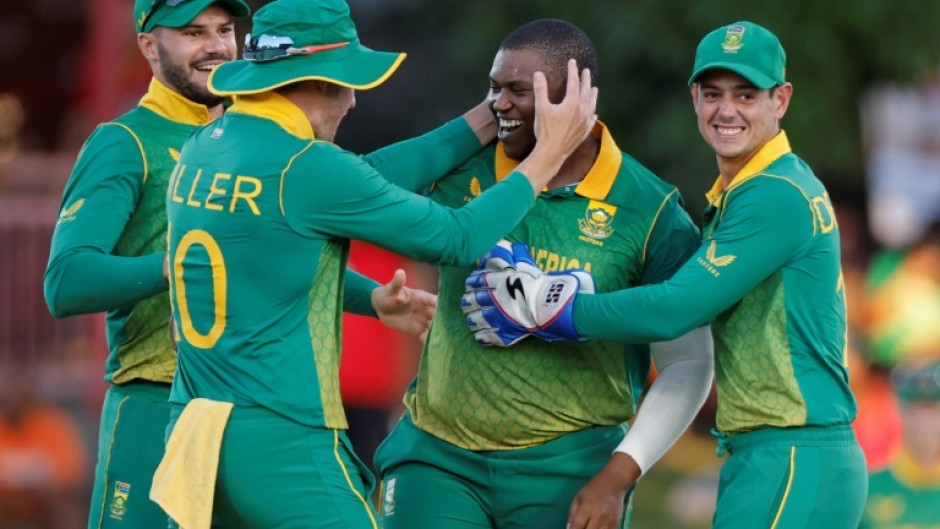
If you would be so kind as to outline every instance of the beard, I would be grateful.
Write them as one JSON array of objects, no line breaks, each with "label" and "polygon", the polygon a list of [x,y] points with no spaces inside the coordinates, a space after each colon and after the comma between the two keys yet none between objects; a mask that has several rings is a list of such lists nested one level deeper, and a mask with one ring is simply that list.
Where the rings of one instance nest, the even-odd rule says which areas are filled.
[{"label": "beard", "polygon": [[[224,98],[211,93],[206,86],[195,83],[190,80],[189,68],[185,65],[173,61],[166,49],[158,43],[157,47],[163,75],[169,86],[188,99],[196,103],[204,105],[210,108],[222,104]],[[229,60],[230,58],[220,54],[210,54],[200,60],[213,60],[218,59]]]}]

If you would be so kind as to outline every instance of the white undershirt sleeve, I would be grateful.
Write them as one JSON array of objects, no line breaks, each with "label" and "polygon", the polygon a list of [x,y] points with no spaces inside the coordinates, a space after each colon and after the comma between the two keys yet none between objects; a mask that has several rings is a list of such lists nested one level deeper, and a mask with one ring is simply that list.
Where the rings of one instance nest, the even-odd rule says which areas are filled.
[{"label": "white undershirt sleeve", "polygon": [[707,397],[710,390],[714,371],[714,346],[710,327],[706,325],[693,330],[672,341],[650,344],[652,358],[659,373],[641,404],[633,425],[615,451],[626,453],[634,459],[644,474],[675,442],[690,424]]}]

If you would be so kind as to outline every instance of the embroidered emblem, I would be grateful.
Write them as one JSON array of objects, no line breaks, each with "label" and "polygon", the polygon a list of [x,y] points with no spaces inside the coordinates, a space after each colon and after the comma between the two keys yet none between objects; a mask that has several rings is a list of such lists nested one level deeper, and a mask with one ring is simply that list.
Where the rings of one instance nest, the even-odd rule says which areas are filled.
[{"label": "embroidered emblem", "polygon": [[716,241],[712,240],[712,241],[706,252],[706,257],[709,263],[717,267],[724,267],[729,265],[736,260],[736,256],[733,255],[716,256]]},{"label": "embroidered emblem", "polygon": [[110,506],[110,517],[117,520],[122,520],[127,511],[127,503],[129,496],[129,491],[132,486],[128,483],[118,481],[115,484],[113,497]]},{"label": "embroidered emblem", "polygon": [[730,26],[727,30],[724,40],[721,45],[725,53],[736,53],[743,45],[743,36],[746,28],[742,26]]},{"label": "embroidered emblem", "polygon": [[82,207],[84,205],[85,199],[81,198],[72,203],[71,205],[65,208],[61,211],[57,222],[60,223],[66,222],[70,222],[74,220],[77,213]]},{"label": "embroidered emblem", "polygon": [[597,240],[602,240],[608,238],[614,231],[612,224],[616,211],[616,207],[599,201],[591,200],[586,209],[584,218],[578,220],[580,232],[590,238]]},{"label": "embroidered emblem", "polygon": [[474,197],[478,196],[482,193],[482,188],[479,179],[475,176],[471,178],[470,187],[470,194]]}]

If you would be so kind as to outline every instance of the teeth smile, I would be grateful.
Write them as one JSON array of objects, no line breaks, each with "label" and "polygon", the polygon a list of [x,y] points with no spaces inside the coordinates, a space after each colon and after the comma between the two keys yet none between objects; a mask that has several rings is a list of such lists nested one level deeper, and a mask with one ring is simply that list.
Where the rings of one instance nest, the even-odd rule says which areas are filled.
[{"label": "teeth smile", "polygon": [[205,64],[197,66],[194,68],[201,71],[211,71],[218,67],[220,65],[218,64]]},{"label": "teeth smile", "polygon": [[727,127],[717,127],[717,131],[719,135],[726,136],[735,136],[740,134],[744,131],[743,127],[735,127],[731,128]]},{"label": "teeth smile", "polygon": [[518,120],[513,120],[499,119],[499,128],[506,130],[514,130],[522,125],[524,121]]}]

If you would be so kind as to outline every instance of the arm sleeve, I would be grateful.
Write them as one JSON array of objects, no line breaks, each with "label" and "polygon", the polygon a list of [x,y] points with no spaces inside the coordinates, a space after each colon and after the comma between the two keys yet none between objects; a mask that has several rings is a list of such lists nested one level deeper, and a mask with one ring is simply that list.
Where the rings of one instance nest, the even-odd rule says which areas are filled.
[{"label": "arm sleeve", "polygon": [[693,256],[667,282],[604,294],[579,296],[574,305],[575,324],[580,336],[586,339],[600,339],[639,343],[671,340],[694,328],[705,324],[740,300],[749,291],[785,264],[813,231],[813,220],[808,202],[797,188],[783,180],[764,179],[759,188],[751,183],[742,185],[726,205],[725,214],[712,236],[705,240]]},{"label": "arm sleeve", "polygon": [[416,192],[426,188],[478,152],[482,147],[476,135],[463,117],[453,120],[430,132],[418,137],[391,145],[364,156],[365,161],[390,182],[408,191]]},{"label": "arm sleeve", "polygon": [[140,198],[143,181],[143,156],[136,142],[125,129],[113,124],[105,124],[96,129],[81,151],[64,192],[60,215],[53,235],[48,266],[44,278],[44,292],[47,304],[53,316],[59,317],[110,310],[127,305],[167,290],[168,286],[162,274],[163,253],[135,257],[111,255]]},{"label": "arm sleeve", "polygon": [[292,228],[304,236],[338,237],[362,240],[418,260],[437,264],[470,265],[519,222],[534,202],[533,189],[523,174],[515,172],[460,209],[451,209],[437,204],[425,197],[411,193],[391,184],[369,165],[357,157],[330,144],[325,143],[311,148],[320,154],[308,152],[304,163],[295,163],[285,176],[283,198],[285,218]]},{"label": "arm sleeve", "polygon": [[615,451],[624,452],[635,460],[644,474],[675,442],[691,423],[707,397],[711,387],[713,372],[713,340],[709,326],[702,326],[673,341],[650,344],[652,357],[658,371],[658,375],[641,405],[633,425]]},{"label": "arm sleeve", "polygon": [[372,305],[371,298],[371,292],[381,284],[359,273],[352,269],[347,267],[345,275],[345,279],[343,309],[346,312],[375,318],[377,315]]}]

